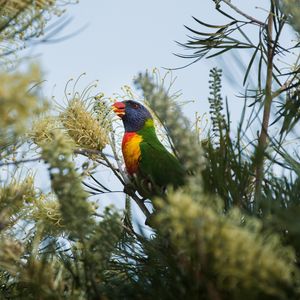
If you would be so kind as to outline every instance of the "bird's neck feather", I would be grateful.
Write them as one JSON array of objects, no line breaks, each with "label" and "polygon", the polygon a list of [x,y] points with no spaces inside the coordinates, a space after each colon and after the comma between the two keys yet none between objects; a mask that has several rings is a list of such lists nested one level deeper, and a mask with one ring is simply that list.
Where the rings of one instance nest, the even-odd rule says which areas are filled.
[{"label": "bird's neck feather", "polygon": [[122,143],[123,148],[129,141],[132,145],[133,140],[134,142],[135,140],[134,145],[135,143],[137,147],[141,141],[150,141],[155,143],[156,141],[159,142],[156,134],[153,119],[147,119],[142,129],[141,129],[137,131],[125,131]]},{"label": "bird's neck feather", "polygon": [[141,152],[140,148],[140,144],[143,139],[140,135],[135,132],[125,132],[122,143],[122,150],[126,168],[129,174],[132,175],[137,172],[138,168],[138,163],[140,159]]}]

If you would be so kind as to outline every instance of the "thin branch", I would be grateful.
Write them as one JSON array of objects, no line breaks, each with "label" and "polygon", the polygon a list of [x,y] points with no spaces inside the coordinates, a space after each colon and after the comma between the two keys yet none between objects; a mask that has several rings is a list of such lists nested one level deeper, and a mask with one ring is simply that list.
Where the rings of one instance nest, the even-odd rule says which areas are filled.
[{"label": "thin branch", "polygon": [[110,154],[102,152],[103,151],[92,149],[76,149],[75,151],[74,149],[74,154],[80,154],[86,156],[92,155],[96,155],[100,156],[105,155],[107,157],[114,158],[114,156]]},{"label": "thin branch", "polygon": [[[272,7],[271,7],[268,18],[267,31],[267,70],[265,92],[265,96],[262,126],[258,142],[256,157],[255,183],[255,198],[254,204],[256,207],[261,197],[261,193],[263,177],[264,173],[264,151],[267,146],[267,142],[269,122],[271,109],[272,97],[272,90],[273,68],[274,48],[272,44],[273,18]],[[254,208],[257,209],[257,207]]]},{"label": "thin branch", "polygon": [[18,165],[23,163],[34,162],[42,160],[42,158],[41,157],[37,157],[37,158],[28,159],[16,161],[4,162],[0,163],[0,167],[4,166],[13,165]]},{"label": "thin branch", "polygon": [[299,73],[295,73],[292,79],[288,80],[278,89],[274,92],[272,94],[272,98],[276,98],[277,97],[282,93],[286,91],[291,89],[300,85],[300,81],[298,81],[294,84],[292,84],[297,76],[298,74]]},{"label": "thin branch", "polygon": [[120,177],[120,175],[117,171],[117,167],[116,169],[113,165],[106,156],[107,155],[102,155],[103,160],[105,161],[108,166],[112,171],[114,174],[124,186],[126,185],[125,182],[124,177],[123,179],[121,175]]},{"label": "thin branch", "polygon": [[[130,234],[131,234],[137,238],[143,238],[143,236],[135,232],[133,228],[126,225],[122,222],[121,225],[126,232]],[[95,212],[95,213],[92,214],[97,217],[104,218],[105,216],[104,214],[100,214]]]},{"label": "thin branch", "polygon": [[102,188],[107,191],[109,191],[111,190],[107,188],[99,181],[91,174],[90,173],[90,177],[94,180],[93,181],[97,183],[95,184],[97,184]]},{"label": "thin branch", "polygon": [[129,185],[128,186],[124,186],[124,192],[134,200],[142,211],[146,217],[147,219],[151,214],[148,209],[145,205],[144,203],[144,199],[140,199],[136,194],[134,189]]},{"label": "thin branch", "polygon": [[260,26],[265,26],[265,23],[245,13],[239,9],[239,8],[232,4],[230,0],[221,0],[217,3],[223,2],[236,12],[252,22],[258,24]]},{"label": "thin branch", "polygon": [[[110,166],[101,160],[99,159],[97,159],[96,162],[108,168],[110,168]],[[118,171],[118,169],[115,170]]]},{"label": "thin branch", "polygon": [[[272,93],[272,97],[273,99],[279,96],[281,96],[279,95],[289,89],[290,85],[293,81],[293,78],[292,80],[288,80],[278,89],[274,92]],[[297,86],[299,83],[294,84]]]},{"label": "thin branch", "polygon": [[93,155],[101,155],[101,152],[99,150],[85,149],[75,149],[74,152],[74,154],[78,154],[86,156]]},{"label": "thin branch", "polygon": [[122,167],[120,159],[116,151],[116,149],[115,144],[116,146],[114,134],[112,131],[111,136],[111,146],[113,153],[113,157],[115,160],[117,164],[119,170],[122,176],[123,177],[126,184],[130,183],[130,181],[127,174],[122,170]]},{"label": "thin branch", "polygon": [[[101,156],[111,170],[114,174],[117,177],[124,187],[124,192],[128,195],[134,200],[145,215],[146,217],[150,216],[150,212],[149,211],[145,205],[143,199],[141,199],[135,194],[135,190],[131,188],[129,182],[130,182],[128,177],[120,168],[119,172],[122,174],[120,175],[117,170],[105,155],[104,156],[103,152]],[[91,150],[90,153],[98,154],[101,152],[96,150]],[[86,154],[84,149],[84,152],[80,151],[80,154]],[[115,159],[118,164],[118,161],[115,157]]]}]

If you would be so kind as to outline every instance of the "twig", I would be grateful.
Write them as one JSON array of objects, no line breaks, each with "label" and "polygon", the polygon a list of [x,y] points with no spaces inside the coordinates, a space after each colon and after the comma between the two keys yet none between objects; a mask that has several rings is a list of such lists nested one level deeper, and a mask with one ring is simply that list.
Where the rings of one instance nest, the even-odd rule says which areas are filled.
[{"label": "twig", "polygon": [[[108,168],[110,168],[110,166],[101,160],[100,159],[96,159],[96,162]],[[118,171],[118,169],[115,170]]]},{"label": "twig", "polygon": [[232,4],[230,0],[219,0],[221,1],[217,3],[223,2],[236,12],[252,22],[257,24],[261,26],[265,26],[265,23],[245,13],[239,9],[239,8]]},{"label": "twig", "polygon": [[103,160],[105,161],[108,166],[112,171],[114,174],[125,187],[125,182],[124,180],[117,171],[117,167],[116,169],[113,165],[106,156],[107,155],[102,155]]},{"label": "twig", "polygon": [[92,155],[101,155],[101,152],[99,150],[85,149],[75,149],[74,152],[74,154],[80,154],[85,156]]},{"label": "twig", "polygon": [[23,163],[34,162],[42,160],[42,158],[40,157],[36,158],[35,158],[23,160],[16,161],[4,162],[0,163],[0,167],[3,166],[14,165],[18,165]]},{"label": "twig", "polygon": [[[120,160],[117,154],[114,146],[115,144],[115,140],[113,134],[111,137],[113,145],[112,148],[111,146],[114,155],[112,156],[108,154],[104,154],[104,153],[98,150],[82,149],[78,149],[74,151],[75,154],[79,154],[87,156],[90,155],[99,155],[103,159],[105,163],[101,162],[104,165],[110,169],[119,180],[122,184],[124,187],[124,192],[128,195],[134,200],[145,215],[146,217],[150,216],[150,212],[149,211],[145,205],[143,200],[138,197],[133,189],[129,188],[130,182],[130,181],[125,171],[122,171],[122,168]],[[114,158],[118,166],[118,168],[117,168],[109,161],[108,157],[110,157]],[[98,160],[97,161],[100,163]]]},{"label": "twig", "polygon": [[97,162],[102,164],[109,168],[124,186],[126,185],[124,179],[120,175],[118,172],[119,170],[113,166],[113,165],[109,160],[107,157],[111,155],[105,154],[99,150],[85,149],[77,149],[73,151],[76,154],[80,154],[85,156],[92,155],[96,155],[101,156],[101,157],[105,162],[106,163],[99,162],[97,159]]},{"label": "twig", "polygon": [[292,85],[291,84],[297,76],[297,72],[293,77],[292,79],[286,81],[279,89],[272,93],[272,98],[276,98],[277,97],[282,93],[286,91],[291,89],[300,85],[300,81],[299,81]]},{"label": "twig", "polygon": [[135,190],[129,185],[125,186],[124,187],[124,192],[134,200],[142,211],[146,217],[147,219],[151,214],[146,206],[145,207],[144,200],[139,198],[135,193]]},{"label": "twig", "polygon": [[[261,197],[261,193],[262,183],[264,172],[264,152],[267,145],[268,129],[271,109],[272,97],[272,90],[273,68],[274,48],[272,44],[273,18],[272,7],[271,7],[268,18],[267,31],[267,73],[265,91],[265,96],[262,126],[258,142],[256,157],[257,158],[256,162],[255,179],[255,191],[254,206],[256,206],[259,201]],[[254,208],[257,209],[257,207]]]},{"label": "twig", "polygon": [[121,162],[118,155],[117,154],[115,146],[115,143],[116,145],[115,140],[114,134],[112,131],[111,136],[111,146],[113,153],[114,159],[115,159],[118,166],[118,168],[121,174],[124,179],[125,183],[128,184],[130,183],[130,181],[127,175],[123,170],[122,172],[122,167]]},{"label": "twig", "polygon": [[[127,233],[131,234],[138,238],[142,238],[144,236],[140,235],[134,231],[134,229],[126,225],[122,222],[121,225],[123,228],[124,229],[125,229]],[[95,213],[92,214],[97,217],[104,218],[105,216],[104,214],[100,214],[95,212]]]},{"label": "twig", "polygon": [[108,157],[114,157],[109,154],[105,154],[102,152],[98,150],[86,149],[76,149],[75,151],[74,149],[74,154],[79,154],[84,156],[88,158],[89,158],[90,155],[94,155],[101,156],[102,160],[96,159],[95,161],[100,164],[110,169],[114,168],[114,169],[117,173],[118,169],[116,168],[111,164],[109,164],[104,161],[102,161],[106,159],[103,158],[103,156]]},{"label": "twig", "polygon": [[[97,161],[97,162],[102,164],[109,168],[119,180],[122,184],[124,187],[124,192],[128,195],[134,200],[145,215],[146,217],[150,216],[150,212],[149,211],[145,205],[143,200],[138,197],[133,189],[129,188],[130,184],[130,180],[124,170],[123,172],[120,160],[117,154],[114,145],[115,147],[115,140],[113,135],[111,135],[112,143],[112,147],[111,147],[114,155],[112,156],[108,154],[104,154],[104,153],[98,150],[84,149],[78,149],[73,152],[76,154],[80,154],[85,156],[92,155],[99,155],[103,159],[105,163]],[[108,157],[110,157],[114,158],[118,166],[118,168],[117,168],[109,161]]]}]

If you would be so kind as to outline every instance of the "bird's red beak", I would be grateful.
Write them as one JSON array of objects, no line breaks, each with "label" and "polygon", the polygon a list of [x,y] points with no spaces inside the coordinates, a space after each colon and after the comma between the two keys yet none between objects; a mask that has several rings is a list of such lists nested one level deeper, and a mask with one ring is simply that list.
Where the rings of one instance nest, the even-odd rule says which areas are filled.
[{"label": "bird's red beak", "polygon": [[125,115],[125,104],[122,102],[115,102],[112,106],[112,108],[115,114],[121,118]]}]

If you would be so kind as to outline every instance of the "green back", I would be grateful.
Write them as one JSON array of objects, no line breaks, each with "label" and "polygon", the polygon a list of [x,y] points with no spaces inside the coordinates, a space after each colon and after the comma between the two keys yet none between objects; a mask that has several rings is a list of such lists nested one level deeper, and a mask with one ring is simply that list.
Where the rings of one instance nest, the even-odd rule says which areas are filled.
[{"label": "green back", "polygon": [[154,127],[146,127],[137,133],[143,136],[143,140],[140,144],[141,154],[141,159],[139,163],[139,172],[141,176],[148,179],[152,182],[154,182],[157,186],[162,187],[169,185],[173,185],[174,187],[178,187],[184,183],[184,171],[177,158],[170,153],[166,149],[157,138]]}]

